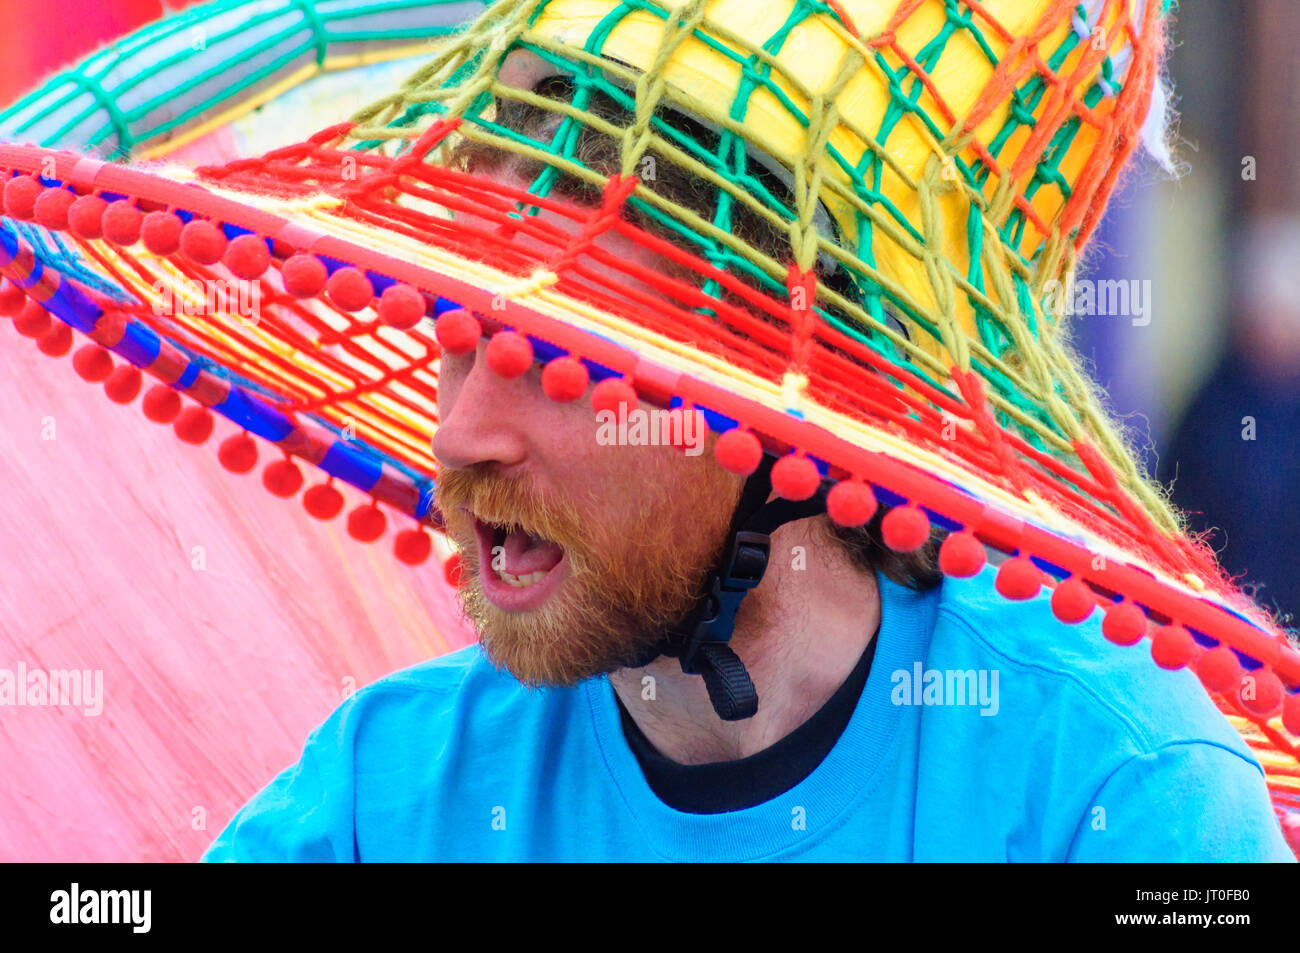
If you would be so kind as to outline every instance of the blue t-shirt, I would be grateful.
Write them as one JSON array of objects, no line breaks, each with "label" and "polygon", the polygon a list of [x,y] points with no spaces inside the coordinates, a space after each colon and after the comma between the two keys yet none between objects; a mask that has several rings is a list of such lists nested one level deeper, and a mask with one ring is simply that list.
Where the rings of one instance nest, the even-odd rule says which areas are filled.
[{"label": "blue t-shirt", "polygon": [[612,686],[603,676],[566,689],[528,689],[490,664],[477,646],[392,674],[356,692],[308,737],[302,757],[248,801],[205,853],[204,861],[641,860],[1016,860],[1293,860],[1273,813],[1259,764],[1190,672],[1157,669],[1144,645],[1121,649],[1103,639],[1098,614],[1078,627],[1055,621],[1045,595],[1016,604],[994,593],[991,567],[972,580],[950,579],[922,594],[880,578],[882,621],[870,674],[847,727],[824,760],[793,789],[758,805],[726,813],[692,814],[669,808],[651,791],[624,736]]}]

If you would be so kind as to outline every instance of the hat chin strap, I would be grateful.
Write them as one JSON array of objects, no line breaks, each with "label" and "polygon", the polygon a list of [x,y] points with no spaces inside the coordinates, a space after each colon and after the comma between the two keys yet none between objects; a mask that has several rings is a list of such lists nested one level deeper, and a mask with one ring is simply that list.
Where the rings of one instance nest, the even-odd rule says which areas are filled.
[{"label": "hat chin strap", "polygon": [[727,544],[720,559],[705,578],[704,594],[675,633],[639,657],[630,667],[643,667],[661,655],[679,658],[683,673],[701,675],[718,718],[731,721],[748,719],[757,713],[758,693],[741,660],[729,646],[737,612],[745,596],[761,583],[770,558],[770,534],[783,524],[825,512],[825,490],[821,490],[805,501],[779,499],[766,503],[771,491],[770,475],[774,460],[765,456],[758,470],[748,478],[730,526]]}]

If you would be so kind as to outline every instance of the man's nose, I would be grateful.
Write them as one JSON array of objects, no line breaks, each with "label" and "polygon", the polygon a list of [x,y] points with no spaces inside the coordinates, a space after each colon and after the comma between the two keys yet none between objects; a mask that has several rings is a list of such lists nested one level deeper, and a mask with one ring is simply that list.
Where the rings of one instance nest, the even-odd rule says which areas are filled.
[{"label": "man's nose", "polygon": [[528,400],[523,379],[506,380],[488,368],[481,345],[479,353],[463,380],[453,387],[440,387],[439,405],[440,421],[432,442],[432,450],[441,466],[462,470],[476,464],[495,463],[504,467],[516,466],[525,460],[528,450],[527,434]]}]

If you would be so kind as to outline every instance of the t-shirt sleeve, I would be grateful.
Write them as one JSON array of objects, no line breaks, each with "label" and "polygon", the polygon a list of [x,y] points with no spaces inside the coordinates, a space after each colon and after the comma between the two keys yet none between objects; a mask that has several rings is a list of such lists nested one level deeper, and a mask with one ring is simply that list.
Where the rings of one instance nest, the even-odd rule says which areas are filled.
[{"label": "t-shirt sleeve", "polygon": [[202,856],[201,862],[338,862],[355,860],[355,839],[353,831],[353,783],[339,712],[310,734],[298,762],[285,769],[243,806]]},{"label": "t-shirt sleeve", "polygon": [[1068,856],[1071,861],[1124,861],[1295,862],[1273,810],[1259,765],[1235,752],[1209,742],[1172,743],[1125,761],[1103,784],[1080,822]]}]

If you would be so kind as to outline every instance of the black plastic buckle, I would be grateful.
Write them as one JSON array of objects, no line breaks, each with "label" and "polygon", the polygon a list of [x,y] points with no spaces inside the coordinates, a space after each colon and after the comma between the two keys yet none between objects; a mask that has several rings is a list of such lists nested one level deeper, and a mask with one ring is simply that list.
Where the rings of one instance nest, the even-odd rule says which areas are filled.
[{"label": "black plastic buckle", "polygon": [[756,587],[761,581],[767,567],[770,554],[770,538],[768,534],[750,531],[738,531],[734,535],[731,547],[720,582],[723,589],[732,590],[746,590]]},{"label": "black plastic buckle", "polygon": [[701,644],[705,642],[727,643],[731,637],[735,616],[745,595],[760,583],[766,570],[770,554],[770,538],[768,534],[749,531],[738,531],[733,536],[728,554],[721,570],[711,575],[710,590],[707,595],[707,607],[680,651],[679,656],[683,673],[698,674],[697,655]]}]

